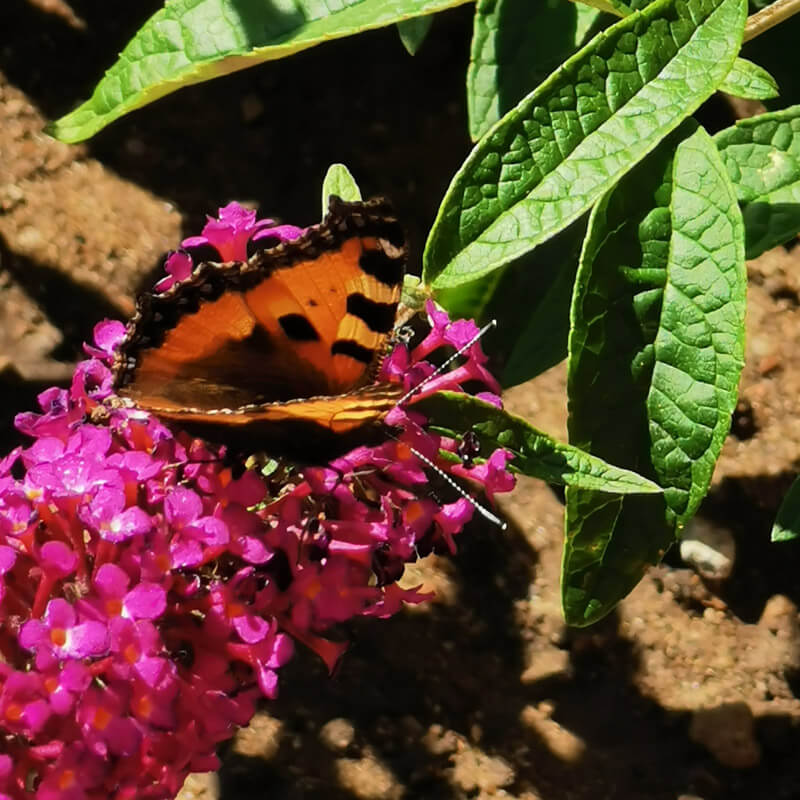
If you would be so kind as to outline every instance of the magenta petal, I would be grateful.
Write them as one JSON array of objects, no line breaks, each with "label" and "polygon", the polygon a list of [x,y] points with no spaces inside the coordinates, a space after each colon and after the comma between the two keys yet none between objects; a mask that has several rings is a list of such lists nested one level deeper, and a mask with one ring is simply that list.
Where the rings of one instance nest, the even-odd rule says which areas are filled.
[{"label": "magenta petal", "polygon": [[184,251],[173,251],[168,256],[165,262],[164,267],[168,275],[160,280],[154,287],[155,292],[163,292],[169,289],[174,284],[186,279],[191,275],[193,268],[193,262],[189,254]]},{"label": "magenta petal", "polygon": [[227,544],[230,539],[228,527],[223,521],[214,517],[205,517],[193,523],[190,529],[208,546],[218,546]]},{"label": "magenta petal", "polygon": [[93,330],[94,345],[88,344],[84,344],[84,349],[87,354],[94,357],[102,359],[108,359],[112,356],[114,351],[125,335],[125,325],[119,321],[106,319],[96,324]]},{"label": "magenta petal", "polygon": [[235,543],[235,550],[248,564],[263,564],[270,560],[273,556],[274,552],[266,547],[264,543],[258,538],[249,536],[245,537],[240,537]]},{"label": "magenta petal", "polygon": [[202,503],[197,493],[182,487],[176,487],[166,498],[164,503],[166,516],[170,523],[180,526],[185,526],[199,517],[202,512]]},{"label": "magenta petal", "polygon": [[202,562],[203,554],[202,548],[198,542],[184,539],[173,545],[171,549],[171,556],[173,567],[178,568],[182,568],[194,566]]},{"label": "magenta petal", "polygon": [[273,699],[277,696],[278,690],[278,674],[273,670],[259,665],[257,672],[258,683],[261,690],[265,697],[269,699]]},{"label": "magenta petal", "polygon": [[71,628],[69,639],[69,653],[82,658],[104,654],[108,649],[109,644],[108,629],[103,623],[88,621]]},{"label": "magenta petal", "polygon": [[250,614],[235,617],[232,621],[232,625],[242,640],[248,644],[253,644],[263,640],[268,634],[270,629],[270,625],[260,617]]},{"label": "magenta petal", "polygon": [[503,407],[502,400],[498,395],[491,392],[480,392],[475,395],[478,399],[495,406],[500,409],[504,408]]},{"label": "magenta petal", "polygon": [[76,615],[73,606],[65,600],[61,598],[57,598],[50,601],[45,612],[45,620],[47,625],[52,628],[56,628],[69,629],[76,623]]},{"label": "magenta petal", "polygon": [[37,733],[42,729],[51,717],[51,710],[49,704],[43,700],[36,700],[26,704],[24,715],[25,724],[32,732]]},{"label": "magenta petal", "polygon": [[157,686],[164,677],[169,674],[171,668],[174,668],[167,659],[158,657],[143,657],[138,660],[135,667],[136,672],[143,681],[151,688]]},{"label": "magenta petal", "polygon": [[283,241],[288,241],[296,239],[303,235],[305,229],[289,224],[285,224],[261,229],[251,237],[252,241],[256,241],[265,238],[276,237]]},{"label": "magenta petal", "polygon": [[40,641],[47,636],[47,627],[39,620],[30,620],[22,625],[18,638],[19,643],[24,649],[32,651],[36,649]]},{"label": "magenta petal", "polygon": [[108,563],[101,566],[97,571],[94,581],[94,583],[104,597],[122,597],[125,593],[130,583],[130,576],[121,568],[115,564]]},{"label": "magenta petal", "polygon": [[285,634],[277,634],[274,641],[272,654],[267,663],[268,666],[275,668],[285,665],[292,657],[294,653],[294,644],[292,638]]},{"label": "magenta petal", "polygon": [[15,564],[17,557],[16,551],[9,547],[5,546],[0,546],[0,576],[8,572]]},{"label": "magenta petal", "polygon": [[124,604],[125,609],[133,619],[154,619],[162,615],[166,608],[166,592],[162,587],[156,584],[143,582],[134,587],[125,597]]},{"label": "magenta petal", "polygon": [[91,502],[91,508],[92,516],[98,519],[106,520],[110,519],[124,508],[125,502],[125,495],[121,488],[114,487],[101,487],[97,492]]},{"label": "magenta petal", "polygon": [[92,679],[91,674],[87,668],[82,664],[78,662],[70,661],[64,667],[60,676],[60,683],[67,689],[74,692],[80,692],[86,689],[90,684]]},{"label": "magenta petal", "polygon": [[101,531],[103,538],[115,542],[120,542],[135,536],[145,534],[152,528],[153,520],[145,511],[137,507],[131,507],[115,517],[108,526]]}]

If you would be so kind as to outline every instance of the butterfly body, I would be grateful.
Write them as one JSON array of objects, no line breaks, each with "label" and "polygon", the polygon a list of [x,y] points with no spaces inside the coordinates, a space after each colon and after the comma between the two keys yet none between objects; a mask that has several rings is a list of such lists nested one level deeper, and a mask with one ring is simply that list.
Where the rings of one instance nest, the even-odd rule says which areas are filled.
[{"label": "butterfly body", "polygon": [[114,381],[118,394],[140,407],[199,436],[246,450],[266,449],[270,454],[320,461],[381,436],[381,420],[403,395],[400,385],[376,381],[394,323],[405,266],[406,250],[403,231],[386,200],[348,203],[332,197],[330,211],[324,222],[297,239],[260,252],[245,261],[200,263],[189,276],[161,294],[143,294],[115,358]]}]

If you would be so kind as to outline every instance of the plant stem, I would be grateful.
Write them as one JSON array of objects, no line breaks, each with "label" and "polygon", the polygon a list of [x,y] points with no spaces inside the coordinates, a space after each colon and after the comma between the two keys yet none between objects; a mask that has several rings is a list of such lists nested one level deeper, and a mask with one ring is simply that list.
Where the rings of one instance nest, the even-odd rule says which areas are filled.
[{"label": "plant stem", "polygon": [[747,42],[800,11],[800,0],[778,0],[750,17],[746,23],[743,41]]}]

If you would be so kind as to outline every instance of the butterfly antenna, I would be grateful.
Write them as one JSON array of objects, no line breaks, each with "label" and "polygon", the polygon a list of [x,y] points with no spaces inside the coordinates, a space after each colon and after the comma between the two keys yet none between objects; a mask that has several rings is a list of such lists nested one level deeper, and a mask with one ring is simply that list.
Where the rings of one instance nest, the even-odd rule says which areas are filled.
[{"label": "butterfly antenna", "polygon": [[457,491],[458,494],[469,502],[481,516],[498,526],[504,532],[507,528],[507,523],[481,504],[473,497],[461,486],[431,460],[413,447],[409,447],[409,450],[419,459],[436,472],[453,488]]},{"label": "butterfly antenna", "polygon": [[493,319],[485,325],[465,344],[449,357],[433,372],[408,392],[398,401],[397,405],[402,405],[422,389],[428,383],[444,371],[453,361],[467,350],[484,335],[487,331],[496,326],[497,320]]}]

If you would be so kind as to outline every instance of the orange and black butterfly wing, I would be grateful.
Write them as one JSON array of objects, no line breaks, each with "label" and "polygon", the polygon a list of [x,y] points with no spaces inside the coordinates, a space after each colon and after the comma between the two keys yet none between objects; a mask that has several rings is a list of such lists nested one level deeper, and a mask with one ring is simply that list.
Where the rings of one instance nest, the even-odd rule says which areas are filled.
[{"label": "orange and black butterfly wing", "polygon": [[[161,294],[143,296],[119,350],[115,367],[115,384],[120,394],[164,418],[221,429],[221,434],[246,429],[297,426],[301,420],[341,434],[380,418],[395,403],[400,390],[394,387],[369,388],[355,404],[350,396],[374,382],[392,329],[401,288],[406,252],[402,228],[385,200],[349,204],[332,197],[330,211],[324,223],[297,240],[258,253],[248,261],[199,265],[190,277]],[[321,406],[317,399],[333,400],[346,394],[338,403]],[[293,406],[290,423],[283,405]],[[359,406],[350,415],[348,406]]]}]

